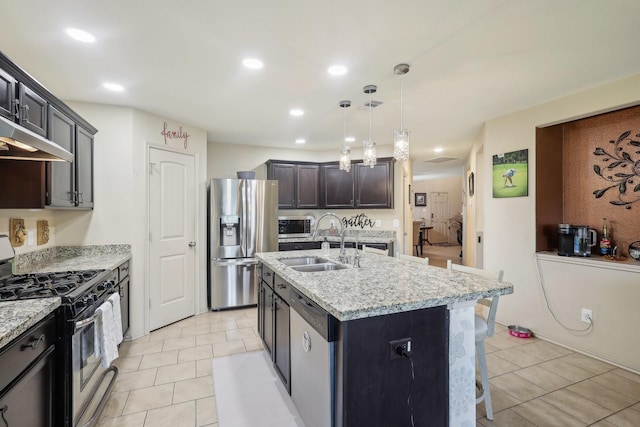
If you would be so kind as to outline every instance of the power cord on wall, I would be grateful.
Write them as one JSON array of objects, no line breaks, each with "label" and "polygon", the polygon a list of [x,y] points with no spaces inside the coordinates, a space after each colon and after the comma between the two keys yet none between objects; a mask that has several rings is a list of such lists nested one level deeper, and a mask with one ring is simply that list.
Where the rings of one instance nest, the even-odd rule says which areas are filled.
[{"label": "power cord on wall", "polygon": [[589,320],[589,324],[586,328],[582,329],[576,329],[568,327],[561,322],[553,311],[550,304],[546,291],[540,268],[539,259],[534,255],[536,259],[536,267],[537,277],[542,290],[543,295],[548,310],[551,314],[554,320],[561,326],[567,330],[574,332],[586,332],[590,331],[593,327],[593,321],[591,316],[587,315]]},{"label": "power cord on wall", "polygon": [[415,377],[414,364],[411,356],[410,343],[408,348],[402,345],[395,346],[395,352],[404,358],[406,358],[410,361],[411,371],[411,381],[409,387],[407,400],[407,404],[410,410],[410,414],[411,426],[415,427],[413,409],[411,401],[412,392],[412,388]]}]

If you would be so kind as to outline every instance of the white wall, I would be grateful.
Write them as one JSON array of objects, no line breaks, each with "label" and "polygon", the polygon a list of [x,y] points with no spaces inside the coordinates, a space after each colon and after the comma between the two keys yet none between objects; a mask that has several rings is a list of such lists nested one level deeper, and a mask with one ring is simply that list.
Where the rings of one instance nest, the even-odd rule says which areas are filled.
[{"label": "white wall", "polygon": [[[586,325],[579,321],[580,307],[593,308],[594,328],[590,334],[581,334],[568,331],[555,322],[547,309],[538,279],[535,252],[536,231],[535,222],[536,179],[535,126],[566,121],[639,103],[640,99],[640,74],[486,122],[484,134],[482,176],[478,174],[476,181],[481,182],[483,211],[484,249],[485,268],[505,271],[504,280],[514,284],[514,294],[502,298],[497,316],[499,321],[505,324],[517,324],[531,329],[538,335],[640,372],[640,342],[637,327],[640,323],[640,311],[636,308],[640,298],[640,274],[553,262],[541,262],[541,273],[551,296],[551,304],[557,315],[567,326],[578,329]],[[529,197],[495,199],[492,197],[491,164],[493,154],[529,148]],[[482,147],[478,144],[469,158],[474,157]]]},{"label": "white wall", "polygon": [[[25,218],[27,229],[35,229],[37,219],[46,219],[50,221],[51,241],[45,246],[18,247],[15,253],[23,253],[58,245],[131,244],[133,257],[131,267],[131,321],[130,330],[132,337],[139,337],[148,332],[146,309],[148,305],[147,263],[148,225],[147,217],[148,149],[152,145],[195,155],[198,192],[196,228],[198,239],[196,262],[197,312],[206,311],[206,212],[207,152],[206,131],[132,108],[88,103],[67,102],[69,106],[98,129],[94,144],[94,180],[95,206],[92,211],[58,211],[0,210],[0,233],[8,231],[8,218]],[[169,129],[176,130],[180,127],[190,134],[188,148],[184,148],[181,140],[171,140],[165,145],[161,133],[166,121]]]}]

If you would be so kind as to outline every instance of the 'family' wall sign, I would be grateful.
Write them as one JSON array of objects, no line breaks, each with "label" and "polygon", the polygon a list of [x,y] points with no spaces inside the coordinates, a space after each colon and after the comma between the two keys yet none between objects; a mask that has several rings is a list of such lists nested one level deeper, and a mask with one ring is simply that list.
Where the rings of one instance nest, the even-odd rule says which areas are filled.
[{"label": "'family' wall sign", "polygon": [[187,131],[183,131],[182,127],[180,126],[178,131],[167,130],[168,125],[167,122],[164,122],[164,126],[161,134],[164,138],[165,146],[167,143],[167,139],[180,139],[184,140],[183,145],[185,149],[188,147],[188,139],[191,135]]}]

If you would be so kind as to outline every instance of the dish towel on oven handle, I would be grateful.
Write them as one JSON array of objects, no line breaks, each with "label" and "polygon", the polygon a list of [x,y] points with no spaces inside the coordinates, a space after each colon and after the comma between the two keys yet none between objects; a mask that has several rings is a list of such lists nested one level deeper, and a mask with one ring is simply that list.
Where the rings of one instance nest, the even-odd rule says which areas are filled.
[{"label": "dish towel on oven handle", "polygon": [[108,368],[115,359],[119,357],[118,349],[118,345],[123,339],[120,312],[120,301],[119,294],[116,292],[109,297],[96,311],[95,329],[96,335],[95,344],[96,348],[94,355],[101,360],[101,364],[104,368]]}]

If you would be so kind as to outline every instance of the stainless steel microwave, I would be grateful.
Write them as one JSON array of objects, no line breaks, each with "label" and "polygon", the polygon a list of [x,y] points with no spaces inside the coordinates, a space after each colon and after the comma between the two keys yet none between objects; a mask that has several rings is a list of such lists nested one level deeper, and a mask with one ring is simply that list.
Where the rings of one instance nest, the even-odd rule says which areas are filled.
[{"label": "stainless steel microwave", "polygon": [[304,237],[310,237],[312,232],[311,228],[315,220],[314,216],[282,216],[278,218],[278,238]]}]

